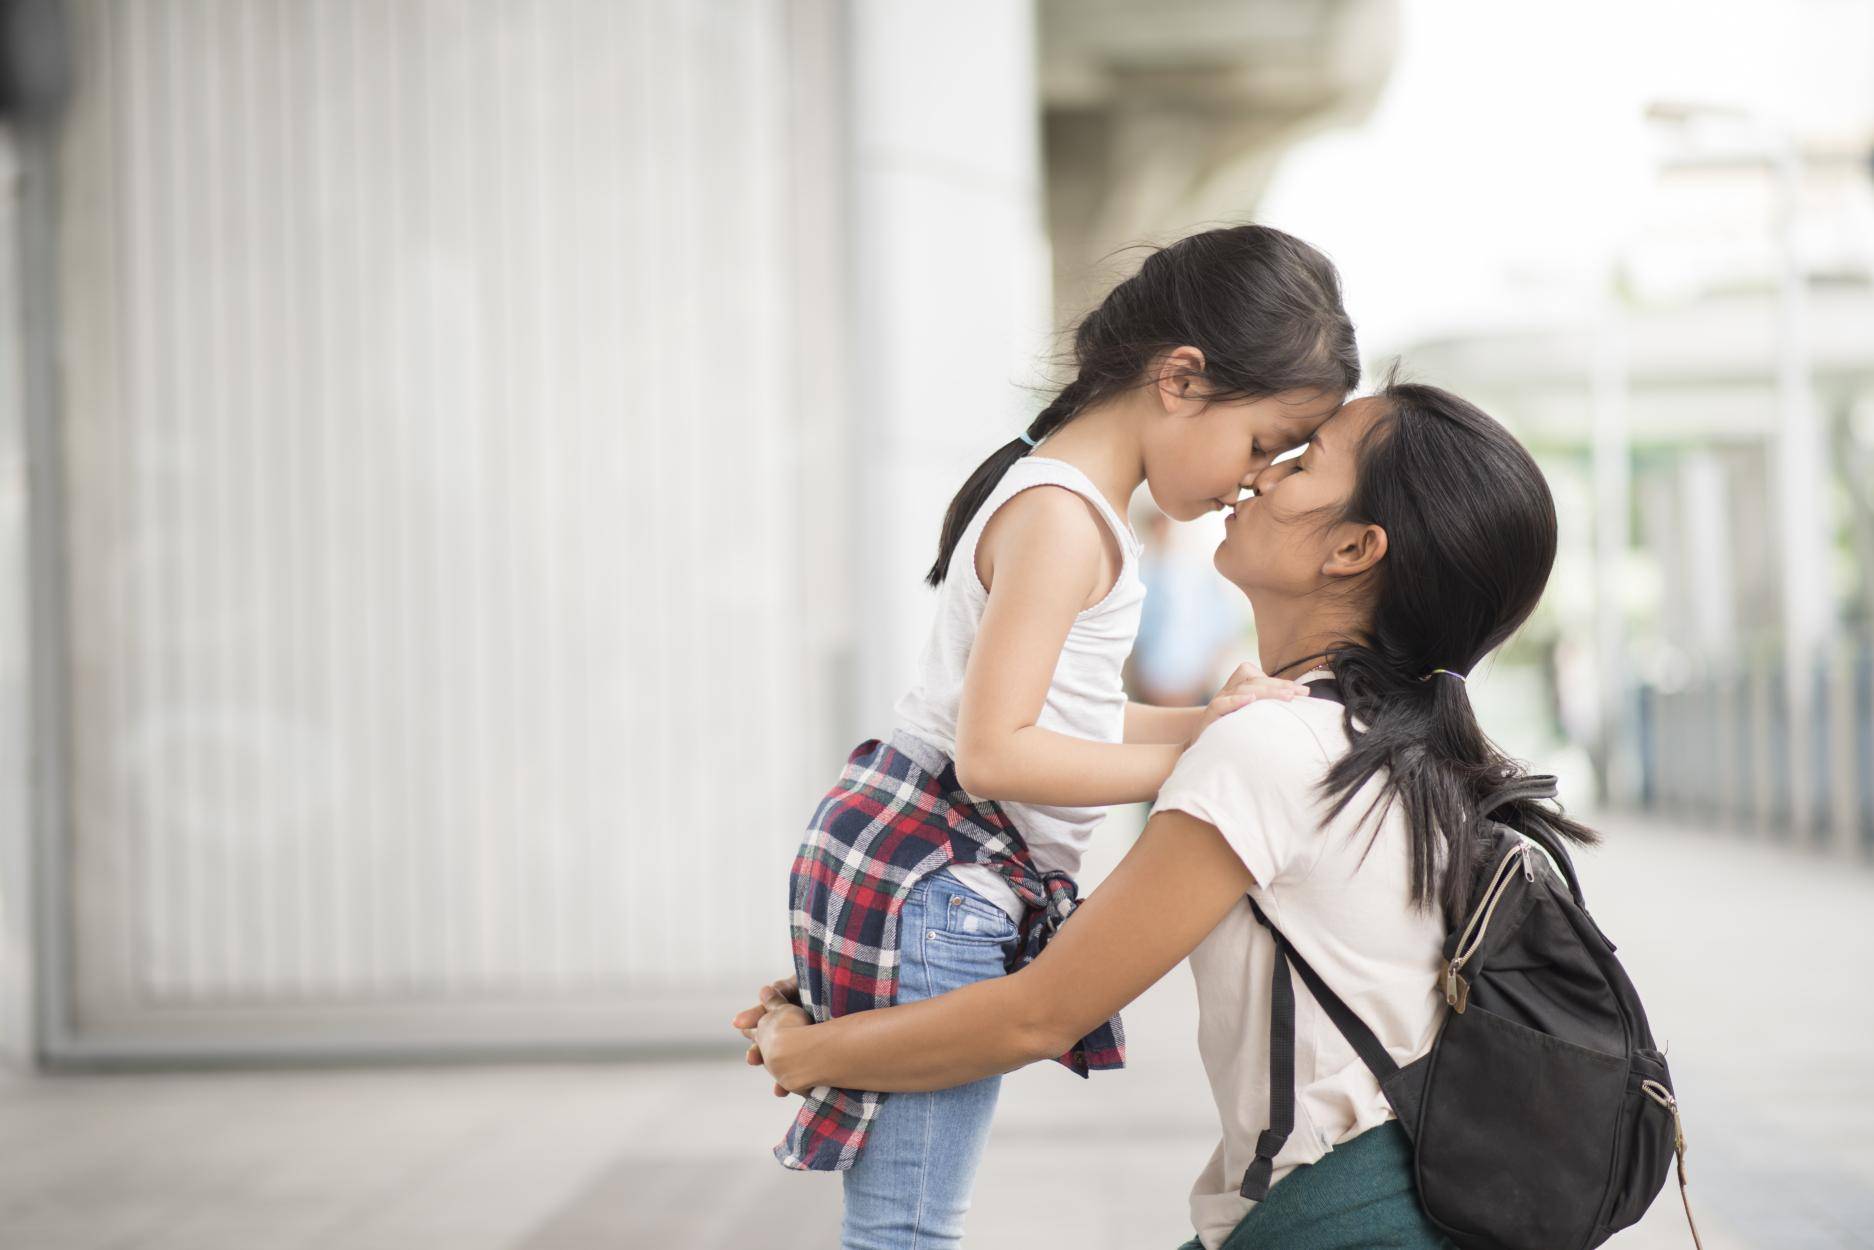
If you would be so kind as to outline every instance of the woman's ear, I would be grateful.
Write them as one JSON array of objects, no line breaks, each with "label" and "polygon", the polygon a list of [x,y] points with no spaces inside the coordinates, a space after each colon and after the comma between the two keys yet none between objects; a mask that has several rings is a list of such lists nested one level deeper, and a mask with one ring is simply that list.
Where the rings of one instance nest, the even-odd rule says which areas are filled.
[{"label": "woman's ear", "polygon": [[1369,570],[1385,557],[1388,546],[1388,538],[1384,529],[1374,524],[1344,526],[1345,533],[1336,534],[1336,543],[1321,570],[1323,575],[1331,577],[1345,577],[1361,574]]},{"label": "woman's ear", "polygon": [[1154,390],[1164,411],[1170,414],[1197,412],[1203,407],[1202,376],[1206,361],[1201,350],[1185,344],[1165,352],[1158,358],[1153,375]]}]

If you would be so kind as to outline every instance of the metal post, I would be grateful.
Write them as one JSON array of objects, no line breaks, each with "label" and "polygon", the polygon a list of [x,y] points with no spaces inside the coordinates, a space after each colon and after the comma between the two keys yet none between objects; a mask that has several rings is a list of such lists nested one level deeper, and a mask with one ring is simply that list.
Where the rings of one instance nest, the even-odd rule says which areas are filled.
[{"label": "metal post", "polygon": [[1631,803],[1640,792],[1634,751],[1636,744],[1630,726],[1622,577],[1630,541],[1629,504],[1631,484],[1627,404],[1629,380],[1625,311],[1615,283],[1610,279],[1608,296],[1595,337],[1590,383],[1591,444],[1595,526],[1595,637],[1601,689],[1602,800],[1612,803]]},{"label": "metal post", "polygon": [[1832,596],[1827,576],[1829,537],[1823,515],[1822,433],[1811,381],[1806,280],[1797,232],[1802,165],[1793,139],[1784,134],[1771,146],[1780,254],[1777,367],[1778,427],[1774,459],[1780,546],[1782,636],[1787,760],[1791,771],[1786,813],[1790,835],[1801,837],[1815,828],[1815,805],[1807,763],[1828,748],[1814,734],[1814,684],[1809,678],[1823,652],[1832,621]]}]

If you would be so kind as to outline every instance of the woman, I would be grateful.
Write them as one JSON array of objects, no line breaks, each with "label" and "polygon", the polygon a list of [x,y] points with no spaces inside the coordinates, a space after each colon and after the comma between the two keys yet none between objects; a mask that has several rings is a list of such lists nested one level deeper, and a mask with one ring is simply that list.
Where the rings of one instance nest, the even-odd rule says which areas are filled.
[{"label": "woman", "polygon": [[[920,1001],[809,1026],[778,984],[736,1019],[780,1088],[797,1092],[824,1085],[883,1090],[943,1089],[1054,1056],[1189,956],[1200,1002],[1199,1047],[1218,1107],[1223,1138],[1190,1194],[1196,1248],[1445,1246],[1416,1203],[1407,1142],[1370,1073],[1304,990],[1296,994],[1295,1128],[1277,1150],[1264,1136],[1269,1112],[1268,1008],[1274,943],[1252,914],[1251,897],[1403,1065],[1428,1050],[1444,1007],[1435,986],[1442,941],[1469,892],[1475,861],[1471,805],[1519,772],[1479,731],[1463,676],[1528,618],[1546,582],[1556,548],[1553,500],[1533,459],[1500,425],[1468,403],[1434,387],[1393,383],[1324,422],[1301,456],[1264,470],[1232,514],[1214,562],[1250,598],[1270,675],[1334,680],[1341,700],[1260,701],[1215,723],[1184,753],[1136,846],[1036,961],[1013,975]],[[1260,1143],[1274,1150],[1268,1199],[1256,1204],[1238,1194]],[[1591,842],[1592,832],[1561,820],[1568,837]]]}]

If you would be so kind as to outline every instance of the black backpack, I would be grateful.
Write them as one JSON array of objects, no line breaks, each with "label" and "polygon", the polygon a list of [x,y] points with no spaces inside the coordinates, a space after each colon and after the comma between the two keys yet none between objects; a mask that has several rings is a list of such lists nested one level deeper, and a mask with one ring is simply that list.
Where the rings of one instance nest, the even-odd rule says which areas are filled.
[{"label": "black backpack", "polygon": [[[1254,915],[1275,939],[1270,1046],[1270,1122],[1239,1192],[1259,1202],[1267,1194],[1274,1160],[1292,1130],[1294,1104],[1294,970],[1373,1074],[1412,1144],[1418,1198],[1429,1219],[1463,1250],[1589,1250],[1640,1219],[1659,1192],[1676,1152],[1682,1197],[1685,1185],[1684,1142],[1667,1064],[1652,1037],[1641,1002],[1607,939],[1586,910],[1577,874],[1559,836],[1534,817],[1521,832],[1489,818],[1508,801],[1555,797],[1553,776],[1522,778],[1479,804],[1479,828],[1486,843],[1463,929],[1448,936],[1440,985],[1448,1010],[1429,1053],[1403,1068],[1297,953],[1251,898]],[[1312,693],[1340,701],[1330,682],[1317,682]],[[1538,845],[1560,869],[1564,882],[1536,850]]]}]

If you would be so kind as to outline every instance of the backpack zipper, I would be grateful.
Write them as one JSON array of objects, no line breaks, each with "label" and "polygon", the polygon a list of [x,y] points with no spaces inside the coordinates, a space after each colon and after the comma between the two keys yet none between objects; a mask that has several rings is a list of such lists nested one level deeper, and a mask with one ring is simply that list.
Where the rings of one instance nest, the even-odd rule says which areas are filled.
[{"label": "backpack zipper", "polygon": [[1448,1005],[1461,1015],[1468,1004],[1469,982],[1460,975],[1462,968],[1482,945],[1492,914],[1511,883],[1513,871],[1520,863],[1527,879],[1533,881],[1533,866],[1526,861],[1532,845],[1526,841],[1520,841],[1504,857],[1494,874],[1483,901],[1473,913],[1462,934],[1456,954],[1447,964],[1443,980],[1444,995]]}]

